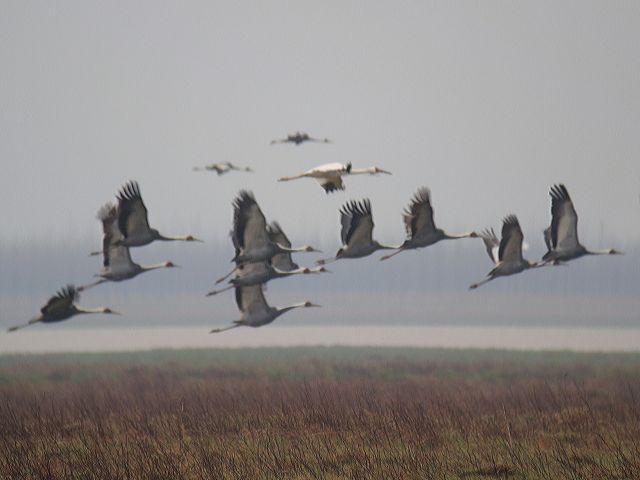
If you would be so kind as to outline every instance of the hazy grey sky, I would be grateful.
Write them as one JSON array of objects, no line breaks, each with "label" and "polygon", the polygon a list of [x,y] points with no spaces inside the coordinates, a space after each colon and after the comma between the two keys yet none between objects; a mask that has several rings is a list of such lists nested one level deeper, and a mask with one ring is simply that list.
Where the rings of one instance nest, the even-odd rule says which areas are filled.
[{"label": "hazy grey sky", "polygon": [[[616,272],[624,271],[620,289],[636,296],[640,275],[634,248],[640,243],[640,55],[640,2],[260,2],[170,2],[6,1],[0,3],[0,157],[1,282],[5,292],[4,317],[20,310],[5,299],[20,285],[50,289],[99,268],[99,262],[87,259],[85,250],[100,243],[95,211],[129,179],[139,180],[153,226],[170,234],[192,233],[206,240],[207,244],[138,248],[133,256],[154,263],[170,254],[176,261],[197,256],[194,269],[181,272],[182,284],[219,273],[204,269],[231,255],[226,236],[231,224],[231,200],[240,188],[252,189],[267,216],[279,220],[295,243],[316,243],[332,253],[338,246],[338,207],[348,199],[368,196],[372,201],[378,239],[395,244],[404,238],[400,212],[418,186],[431,187],[438,225],[454,233],[498,224],[510,211],[518,214],[534,257],[542,253],[541,230],[549,223],[549,185],[565,181],[579,212],[581,241],[594,248],[617,246],[632,251],[623,259],[589,259],[560,276],[572,292],[616,290]],[[405,280],[407,269],[418,268],[416,258],[437,264],[452,281],[446,284],[466,295],[465,286],[491,269],[479,244],[466,240],[463,245],[434,246],[447,258],[444,262],[430,249],[379,271],[420,294],[420,286]],[[276,178],[332,161],[351,162],[357,167],[375,165],[391,170],[394,176],[346,178],[347,191],[328,196],[310,179],[278,184]],[[268,141],[298,130],[335,140],[332,145],[270,146]],[[216,161],[251,165],[257,173],[223,176],[191,171],[191,167]],[[74,247],[82,267],[61,265],[37,252],[65,251],[71,261]],[[326,293],[348,275],[349,267],[339,266],[333,280],[318,280]],[[150,293],[157,281],[148,276],[134,281]],[[621,304],[602,300],[601,311],[618,311]],[[431,291],[440,284],[437,271],[424,283]],[[373,270],[363,270],[369,282],[382,290],[383,280],[373,280]],[[272,303],[279,304],[287,289],[283,280]],[[611,270],[603,280],[593,262]],[[517,279],[518,292],[528,291],[526,280]],[[638,305],[632,304],[622,315],[631,318]],[[380,267],[370,260],[355,269]],[[125,284],[107,287],[113,292],[125,290]],[[97,288],[90,300],[101,303]],[[301,293],[313,295],[318,284]],[[586,281],[580,268],[594,276]],[[30,273],[11,276],[19,268]]]}]

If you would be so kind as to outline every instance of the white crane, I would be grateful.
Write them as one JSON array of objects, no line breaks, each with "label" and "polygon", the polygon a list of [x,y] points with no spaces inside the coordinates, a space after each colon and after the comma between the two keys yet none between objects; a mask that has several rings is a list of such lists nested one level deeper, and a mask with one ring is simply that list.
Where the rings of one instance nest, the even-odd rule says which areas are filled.
[{"label": "white crane", "polygon": [[24,324],[14,326],[9,328],[7,332],[12,332],[36,323],[52,323],[62,321],[79,314],[120,314],[107,307],[90,308],[86,308],[78,306],[74,303],[78,298],[78,293],[73,285],[68,285],[61,289],[53,296],[48,301],[46,305],[42,307],[38,316],[30,320]]},{"label": "white crane", "polygon": [[79,287],[77,291],[82,291],[102,283],[110,281],[117,282],[133,278],[139,274],[157,269],[179,267],[172,262],[168,261],[154,265],[146,266],[142,266],[132,261],[130,254],[129,248],[121,244],[123,237],[118,227],[118,219],[117,208],[112,204],[108,203],[99,210],[97,217],[102,223],[103,231],[103,267],[100,273],[94,276],[100,277],[100,280],[90,284]]},{"label": "white crane", "polygon": [[544,261],[556,263],[569,261],[587,255],[607,255],[622,254],[622,252],[612,249],[600,251],[589,251],[584,246],[579,243],[577,229],[578,217],[567,189],[563,184],[552,185],[549,193],[552,199],[551,206],[552,219],[551,224],[544,232],[544,238],[548,251],[543,257]]},{"label": "white crane", "polygon": [[372,233],[374,226],[372,215],[371,204],[369,199],[365,199],[359,202],[353,200],[344,204],[341,208],[340,212],[341,226],[341,238],[343,245],[337,252],[334,258],[324,259],[317,262],[320,265],[333,261],[345,258],[359,258],[367,256],[380,249],[396,249],[397,247],[383,245],[372,238]]},{"label": "white crane", "polygon": [[234,201],[234,223],[231,235],[236,252],[235,256],[232,260],[238,264],[265,261],[269,260],[278,253],[291,252],[319,252],[313,247],[308,245],[297,248],[292,248],[271,240],[266,227],[267,223],[265,217],[251,192],[241,190]]},{"label": "white crane", "polygon": [[190,235],[185,236],[171,237],[165,236],[159,233],[158,230],[150,228],[148,221],[148,213],[142,199],[138,183],[134,181],[130,181],[121,189],[118,195],[118,227],[124,238],[119,243],[125,246],[134,247],[146,245],[156,240],[167,241],[202,241]]},{"label": "white crane", "polygon": [[403,219],[408,237],[399,248],[396,252],[382,257],[379,260],[386,260],[406,250],[426,247],[434,244],[442,240],[466,238],[474,238],[478,236],[476,232],[470,232],[458,235],[450,235],[435,226],[434,219],[434,213],[430,199],[430,192],[428,188],[422,186],[412,198],[410,203],[403,213]]},{"label": "white crane", "polygon": [[233,170],[237,171],[252,172],[254,171],[249,167],[239,167],[235,165],[230,162],[221,162],[207,165],[203,167],[193,167],[193,171],[214,171],[220,176]]},{"label": "white crane", "polygon": [[483,231],[479,235],[483,240],[487,251],[495,266],[488,274],[486,279],[470,286],[469,289],[474,289],[498,277],[516,274],[531,268],[536,268],[547,265],[546,263],[530,262],[523,258],[522,254],[523,234],[518,220],[515,215],[508,215],[503,221],[501,236],[501,241],[498,240],[493,229]]},{"label": "white crane", "polygon": [[[330,271],[323,267],[310,268],[308,267],[301,268],[293,261],[291,252],[286,251],[275,254],[270,261],[263,261],[238,265],[231,273],[236,273],[236,277],[229,281],[229,286],[221,289],[208,292],[205,296],[212,296],[239,286],[249,286],[266,283],[271,280],[301,274],[312,274],[328,272]],[[291,242],[277,222],[272,222],[267,228],[267,233],[270,240],[275,243],[290,248]],[[215,282],[217,284],[226,279],[229,275]]]},{"label": "white crane", "polygon": [[368,174],[372,175],[381,174],[390,174],[392,173],[375,166],[359,169],[353,169],[351,163],[344,164],[340,163],[331,163],[322,165],[316,167],[303,173],[294,176],[286,177],[282,177],[277,181],[289,181],[305,177],[314,178],[318,181],[327,194],[339,190],[344,190],[344,186],[342,177],[347,175]]},{"label": "white crane", "polygon": [[270,142],[271,145],[281,143],[293,143],[297,146],[305,142],[332,143],[328,138],[321,139],[310,137],[307,133],[297,131],[295,134],[290,134],[284,139],[275,139]]},{"label": "white crane", "polygon": [[241,326],[259,327],[270,323],[281,315],[289,311],[297,308],[320,307],[320,305],[307,301],[280,308],[272,307],[268,305],[264,296],[262,284],[248,287],[236,287],[236,302],[241,314],[241,318],[228,327],[214,329],[209,333],[217,333]]}]

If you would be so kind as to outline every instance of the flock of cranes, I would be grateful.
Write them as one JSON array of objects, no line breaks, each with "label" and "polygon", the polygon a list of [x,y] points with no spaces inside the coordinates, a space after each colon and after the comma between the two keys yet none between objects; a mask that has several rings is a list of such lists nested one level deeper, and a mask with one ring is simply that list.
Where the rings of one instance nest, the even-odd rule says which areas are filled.
[{"label": "flock of cranes", "polygon": [[[399,246],[384,245],[373,239],[374,226],[371,202],[367,199],[347,201],[340,210],[340,236],[343,245],[333,257],[316,261],[316,267],[301,267],[293,261],[292,254],[298,252],[320,252],[310,245],[294,247],[277,222],[268,223],[253,194],[242,189],[233,202],[233,227],[230,235],[235,254],[232,260],[235,266],[228,274],[216,281],[216,286],[231,277],[225,286],[205,294],[210,297],[233,288],[240,317],[228,326],[210,331],[216,333],[242,326],[258,327],[270,323],[284,313],[297,308],[320,307],[309,300],[284,307],[271,307],[264,296],[264,286],[271,280],[290,276],[328,273],[324,265],[333,261],[366,257],[379,250],[394,250],[379,259],[386,260],[407,250],[424,248],[443,240],[481,238],[494,267],[483,280],[468,287],[474,289],[499,277],[513,275],[529,269],[560,265],[586,255],[614,255],[622,253],[614,249],[592,252],[579,243],[577,229],[578,217],[568,191],[562,183],[550,187],[552,224],[543,232],[547,251],[540,261],[531,262],[523,258],[523,233],[516,215],[504,217],[500,240],[492,228],[481,231],[451,235],[436,227],[429,188],[422,187],[414,194],[402,215],[407,236],[406,240]],[[103,267],[94,282],[77,288],[70,284],[56,292],[41,309],[39,315],[26,323],[9,328],[9,332],[37,323],[59,322],[80,314],[119,314],[107,307],[86,308],[76,305],[79,292],[106,282],[120,282],[152,270],[179,267],[170,261],[148,266],[139,265],[132,260],[129,248],[145,246],[155,241],[202,242],[192,235],[166,236],[151,227],[138,183],[130,180],[117,193],[117,204],[107,203],[99,211],[97,217],[102,224],[103,237],[102,250],[90,254],[103,256]],[[391,174],[378,167],[353,169],[351,164],[329,163],[292,177],[281,177],[279,182],[307,177],[317,179],[327,193],[344,189],[342,177],[357,174]],[[270,142],[300,144],[306,141],[329,143],[329,139],[319,140],[300,132],[283,139]],[[203,167],[221,175],[232,170],[253,171],[248,167],[242,168],[227,162]]]}]

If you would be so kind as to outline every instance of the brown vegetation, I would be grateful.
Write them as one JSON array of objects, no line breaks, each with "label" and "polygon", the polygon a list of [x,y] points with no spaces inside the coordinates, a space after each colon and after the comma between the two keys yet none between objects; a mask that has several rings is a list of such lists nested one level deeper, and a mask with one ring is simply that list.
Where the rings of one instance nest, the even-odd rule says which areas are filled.
[{"label": "brown vegetation", "polygon": [[164,352],[145,355],[16,357],[0,360],[0,479],[180,479],[203,478],[256,479],[260,478],[453,479],[627,479],[640,478],[640,359],[635,356],[603,357],[578,355],[430,352],[391,350],[312,349],[308,350],[199,353]]}]

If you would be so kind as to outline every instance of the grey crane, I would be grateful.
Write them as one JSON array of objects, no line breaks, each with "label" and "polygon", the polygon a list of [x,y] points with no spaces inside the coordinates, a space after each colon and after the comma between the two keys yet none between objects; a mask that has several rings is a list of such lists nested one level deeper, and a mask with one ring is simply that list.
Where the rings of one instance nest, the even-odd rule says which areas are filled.
[{"label": "grey crane", "polygon": [[504,218],[503,223],[500,242],[497,238],[493,229],[483,231],[478,235],[483,239],[487,252],[496,266],[488,273],[487,278],[477,283],[471,285],[469,288],[474,289],[500,276],[507,276],[519,273],[527,269],[536,268],[547,265],[545,262],[530,262],[522,257],[523,234],[518,220],[516,216],[512,214]]},{"label": "grey crane", "polygon": [[[206,296],[211,296],[231,289],[238,286],[249,286],[266,283],[271,280],[301,274],[311,274],[329,272],[326,268],[322,267],[311,268],[307,267],[301,268],[294,262],[290,251],[283,251],[274,255],[270,260],[243,264],[238,265],[231,273],[236,273],[236,277],[229,281],[229,286],[221,289],[208,292]],[[272,222],[267,228],[267,233],[270,240],[275,243],[291,249],[291,242],[277,222]],[[226,279],[229,275],[216,281],[217,284]]]},{"label": "grey crane", "polygon": [[544,238],[548,251],[543,257],[544,261],[556,263],[569,261],[587,255],[611,255],[623,253],[613,248],[601,251],[589,251],[579,242],[577,229],[578,217],[568,191],[564,184],[557,184],[552,186],[549,193],[552,200],[551,205],[552,223],[544,232]]},{"label": "grey crane", "polygon": [[120,314],[107,307],[87,308],[78,306],[74,303],[78,298],[78,290],[72,285],[68,285],[61,289],[53,296],[48,301],[46,305],[42,307],[38,316],[30,320],[24,324],[14,326],[9,328],[7,332],[12,332],[36,323],[52,323],[62,321],[79,314]]},{"label": "grey crane", "polygon": [[259,327],[270,323],[281,315],[291,310],[298,308],[320,307],[320,305],[307,301],[283,307],[272,307],[268,305],[264,296],[263,285],[256,285],[245,287],[236,287],[235,293],[237,306],[241,314],[241,319],[235,320],[231,326],[211,330],[211,333],[217,333],[241,326]]},{"label": "grey crane", "polygon": [[94,276],[100,277],[100,280],[77,288],[79,292],[102,283],[110,281],[117,282],[130,279],[142,273],[163,268],[170,268],[179,267],[172,262],[168,261],[155,265],[143,266],[132,261],[130,254],[129,247],[122,245],[123,236],[118,227],[118,215],[116,206],[110,203],[108,203],[99,210],[97,217],[102,223],[103,233],[103,267],[100,273]]},{"label": "grey crane", "polygon": [[337,251],[335,257],[321,260],[317,262],[320,265],[333,261],[345,258],[359,258],[367,256],[378,250],[385,249],[396,249],[397,247],[389,246],[381,244],[372,238],[372,234],[374,226],[372,215],[371,204],[369,199],[364,199],[360,201],[350,201],[344,204],[340,209],[341,231],[341,239],[344,246]]},{"label": "grey crane", "polygon": [[148,220],[148,212],[142,200],[140,189],[138,183],[134,181],[130,181],[122,187],[117,197],[118,201],[118,226],[124,238],[118,243],[128,247],[134,247],[146,245],[156,240],[165,241],[202,241],[190,235],[173,237],[160,234],[157,230],[150,227]]},{"label": "grey crane", "polygon": [[379,260],[386,260],[406,250],[422,248],[432,245],[442,240],[458,239],[465,238],[474,238],[478,236],[476,232],[470,232],[457,235],[453,235],[447,234],[444,230],[437,228],[434,222],[434,213],[430,198],[430,192],[428,188],[422,187],[416,193],[403,213],[403,219],[408,238],[403,243],[396,252],[382,257]]},{"label": "grey crane", "polygon": [[319,252],[313,247],[308,245],[297,248],[283,245],[269,238],[266,219],[252,193],[242,189],[234,201],[234,221],[232,233],[232,240],[237,253],[232,260],[238,264],[263,261],[267,261],[278,253],[293,252]]}]

